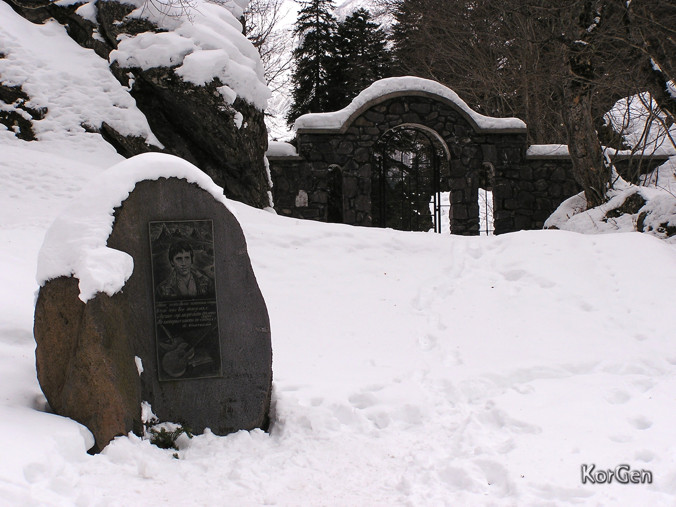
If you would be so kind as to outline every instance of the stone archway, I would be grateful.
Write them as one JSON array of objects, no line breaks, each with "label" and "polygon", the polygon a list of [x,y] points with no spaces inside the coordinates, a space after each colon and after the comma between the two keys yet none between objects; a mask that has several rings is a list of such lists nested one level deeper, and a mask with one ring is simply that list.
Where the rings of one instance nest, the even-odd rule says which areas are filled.
[{"label": "stone archway", "polygon": [[275,204],[278,213],[289,216],[367,226],[384,224],[377,215],[379,203],[374,197],[374,177],[378,170],[378,143],[388,132],[410,128],[432,136],[432,143],[444,147],[448,168],[448,188],[451,192],[450,228],[453,234],[475,235],[480,233],[478,196],[480,188],[492,192],[494,228],[496,234],[522,229],[541,227],[545,219],[563,199],[575,193],[577,187],[566,171],[570,161],[555,162],[543,161],[529,154],[526,139],[526,124],[515,118],[492,118],[476,113],[451,90],[437,82],[411,77],[382,79],[366,89],[342,111],[304,115],[296,121],[296,152],[287,155],[289,144],[278,157],[269,152]]},{"label": "stone archway", "polygon": [[[445,149],[449,159],[448,185],[452,192],[451,230],[455,234],[474,235],[479,233],[478,189],[485,161],[507,169],[519,163],[525,148],[525,123],[513,118],[489,118],[474,112],[451,90],[436,82],[412,77],[383,79],[364,91],[346,108],[338,112],[304,115],[296,123],[299,156],[309,161],[311,172],[321,177],[323,169],[334,163],[342,168],[342,222],[355,225],[380,225],[378,221],[374,224],[373,189],[373,175],[378,169],[373,155],[378,151],[377,144],[387,132],[411,126],[438,141]],[[327,188],[327,184],[314,180],[317,186]]]},{"label": "stone archway", "polygon": [[[526,124],[515,118],[492,118],[476,113],[451,90],[437,82],[413,77],[381,79],[365,90],[341,111],[306,115],[297,120],[295,147],[287,143],[272,143],[267,155],[270,165],[275,211],[285,216],[366,226],[374,225],[373,208],[373,175],[378,166],[374,158],[378,141],[390,129],[410,125],[437,136],[447,148],[449,164],[449,187],[451,191],[451,229],[453,234],[475,235],[480,233],[478,194],[480,189],[492,192],[494,233],[499,234],[526,229],[540,229],[561,202],[581,190],[572,176],[572,166],[566,145],[527,145]],[[654,154],[642,162],[648,165],[657,164],[666,159]]]}]

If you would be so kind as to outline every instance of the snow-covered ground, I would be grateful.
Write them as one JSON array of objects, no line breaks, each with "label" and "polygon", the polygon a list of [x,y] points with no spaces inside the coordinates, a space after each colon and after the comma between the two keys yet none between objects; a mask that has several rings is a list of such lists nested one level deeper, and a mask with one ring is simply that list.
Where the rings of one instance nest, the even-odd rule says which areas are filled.
[{"label": "snow-covered ground", "polygon": [[[676,499],[676,439],[676,349],[672,301],[676,284],[676,248],[662,241],[639,233],[585,235],[564,231],[539,231],[473,238],[361,228],[288,219],[233,203],[245,231],[255,272],[270,311],[274,356],[275,416],[271,433],[243,432],[223,437],[208,434],[182,440],[179,459],[135,436],[119,437],[97,457],[86,454],[87,431],[74,422],[45,412],[45,402],[36,379],[32,325],[36,259],[46,228],[88,178],[96,178],[103,168],[72,163],[64,154],[42,153],[35,143],[2,139],[0,249],[0,373],[0,450],[0,505],[266,505],[564,505],[672,505]],[[612,469],[621,464],[653,472],[653,484],[581,484],[582,464]]]},{"label": "snow-covered ground", "polygon": [[[4,8],[0,31],[6,58],[0,60],[0,69],[50,108],[45,119],[34,123],[38,142],[24,142],[0,127],[0,388],[0,506],[142,505],[350,505],[674,505],[676,501],[676,347],[673,304],[676,284],[676,245],[637,232],[584,235],[569,231],[536,231],[474,238],[351,227],[293,220],[232,203],[244,229],[254,269],[270,312],[274,359],[274,411],[271,432],[241,432],[227,436],[203,435],[181,439],[178,458],[133,435],[118,438],[96,457],[86,454],[90,432],[75,422],[49,413],[36,378],[32,326],[37,258],[47,228],[90,180],[122,158],[96,134],[85,132],[80,123],[116,120],[142,135],[147,125],[113,82],[102,81],[103,72],[53,23],[42,29],[8,23],[14,13]],[[595,464],[597,472],[624,465],[653,473],[652,484],[582,484],[582,466]],[[51,58],[42,58],[39,43],[61,49]],[[29,72],[20,73],[19,56]]]}]

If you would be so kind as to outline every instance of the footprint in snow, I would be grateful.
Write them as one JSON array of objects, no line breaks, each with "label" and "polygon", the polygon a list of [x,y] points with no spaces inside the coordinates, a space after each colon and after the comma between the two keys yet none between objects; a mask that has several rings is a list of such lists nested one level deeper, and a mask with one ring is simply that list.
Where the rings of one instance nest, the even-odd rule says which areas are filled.
[{"label": "footprint in snow", "polygon": [[496,493],[501,493],[505,494],[514,490],[514,485],[510,479],[508,470],[501,464],[495,461],[484,459],[479,459],[474,462],[482,471],[484,473],[486,482]]},{"label": "footprint in snow", "polygon": [[635,428],[639,430],[645,430],[651,427],[653,423],[651,420],[643,416],[639,416],[629,419],[629,423]]},{"label": "footprint in snow", "polygon": [[629,401],[631,397],[628,393],[622,390],[616,389],[611,392],[605,397],[606,401],[611,404],[623,404]]},{"label": "footprint in snow", "polygon": [[588,303],[583,301],[578,305],[581,310],[587,312],[591,312],[596,311],[596,308]]},{"label": "footprint in snow", "polygon": [[631,436],[623,434],[615,434],[617,435],[613,435],[609,436],[609,439],[614,442],[621,443],[625,443],[630,442],[634,439]]},{"label": "footprint in snow", "polygon": [[633,381],[632,384],[641,392],[646,392],[655,386],[655,381],[649,378],[642,378]]},{"label": "footprint in snow", "polygon": [[468,253],[472,258],[477,260],[481,258],[483,254],[483,250],[481,247],[475,246],[469,246],[467,251]]},{"label": "footprint in snow", "polygon": [[44,480],[47,476],[49,472],[46,466],[40,463],[33,462],[25,466],[23,470],[25,479],[29,483],[35,483]]},{"label": "footprint in snow", "polygon": [[635,454],[635,459],[642,461],[647,463],[652,461],[654,459],[655,455],[653,452],[647,449],[642,449],[644,450],[637,451]]},{"label": "footprint in snow", "polygon": [[421,349],[427,351],[433,349],[437,344],[438,338],[431,334],[427,334],[418,338],[418,343]]},{"label": "footprint in snow", "polygon": [[555,287],[556,283],[550,280],[543,278],[539,277],[535,279],[540,288],[546,289]]},{"label": "footprint in snow", "polygon": [[360,409],[365,409],[373,406],[377,404],[378,402],[377,398],[373,394],[369,393],[358,393],[350,396],[348,400],[355,408]]},{"label": "footprint in snow", "polygon": [[378,429],[383,429],[389,426],[391,420],[389,416],[386,412],[380,411],[379,412],[368,414],[367,417]]},{"label": "footprint in snow", "polygon": [[522,270],[512,270],[502,273],[502,276],[508,281],[516,281],[520,280],[523,276],[527,274],[526,271]]},{"label": "footprint in snow", "polygon": [[437,469],[436,473],[440,480],[444,482],[451,490],[464,491],[472,491],[477,492],[481,490],[481,484],[464,469],[459,467],[449,466],[448,467]]}]

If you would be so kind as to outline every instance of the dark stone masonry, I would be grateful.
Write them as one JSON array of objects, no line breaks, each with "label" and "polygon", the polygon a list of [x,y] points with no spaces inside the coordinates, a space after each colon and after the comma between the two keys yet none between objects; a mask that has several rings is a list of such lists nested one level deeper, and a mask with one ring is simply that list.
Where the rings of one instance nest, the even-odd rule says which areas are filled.
[{"label": "dark stone masonry", "polygon": [[479,187],[493,191],[494,227],[496,234],[526,229],[539,229],[561,202],[580,191],[572,176],[570,158],[558,150],[527,146],[525,125],[521,128],[497,120],[494,126],[481,128],[459,105],[448,99],[432,93],[417,91],[396,91],[371,100],[358,109],[338,128],[297,128],[297,155],[268,153],[271,171],[275,208],[278,214],[300,218],[365,226],[373,225],[374,176],[377,170],[379,141],[396,128],[405,128],[426,133],[446,154],[441,170],[445,175],[451,195],[450,227],[453,234],[474,235],[479,234],[479,207],[477,201]]}]

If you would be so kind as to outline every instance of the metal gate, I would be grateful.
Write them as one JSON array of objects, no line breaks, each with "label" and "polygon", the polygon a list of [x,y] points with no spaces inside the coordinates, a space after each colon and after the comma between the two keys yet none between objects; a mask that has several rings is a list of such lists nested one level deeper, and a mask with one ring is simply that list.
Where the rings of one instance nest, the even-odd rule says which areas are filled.
[{"label": "metal gate", "polygon": [[442,192],[448,191],[447,160],[439,140],[427,131],[409,126],[401,126],[384,133],[376,145],[375,153],[377,170],[373,173],[372,188],[372,222],[374,226],[407,231],[418,231],[451,232],[442,230],[442,207],[451,205],[442,203]]}]

